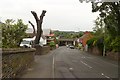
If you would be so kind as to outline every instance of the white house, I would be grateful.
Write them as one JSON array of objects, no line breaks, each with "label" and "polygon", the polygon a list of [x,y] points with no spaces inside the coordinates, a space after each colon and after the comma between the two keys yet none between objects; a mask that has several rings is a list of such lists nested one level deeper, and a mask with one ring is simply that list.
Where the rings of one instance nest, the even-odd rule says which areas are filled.
[{"label": "white house", "polygon": [[[50,34],[51,29],[43,29],[43,33],[40,39],[40,43],[38,43],[42,46],[46,45],[47,44],[47,40],[46,36]],[[28,28],[26,31],[27,34],[32,35],[32,36],[35,41],[35,37],[37,36],[33,35],[33,29],[32,28]]]}]

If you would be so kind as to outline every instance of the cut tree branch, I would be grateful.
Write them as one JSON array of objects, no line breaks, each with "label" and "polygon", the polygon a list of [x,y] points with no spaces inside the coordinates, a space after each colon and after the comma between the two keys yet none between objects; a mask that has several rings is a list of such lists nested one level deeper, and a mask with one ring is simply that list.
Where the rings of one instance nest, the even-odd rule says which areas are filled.
[{"label": "cut tree branch", "polygon": [[36,24],[39,19],[35,11],[31,11],[31,12],[34,17],[36,21]]},{"label": "cut tree branch", "polygon": [[33,34],[36,35],[35,31],[35,27],[32,23],[31,21],[28,21],[31,25],[33,28]]},{"label": "cut tree branch", "polygon": [[40,23],[44,22],[43,21],[43,17],[45,16],[46,10],[43,10],[41,15],[40,16],[40,21],[41,19]]}]

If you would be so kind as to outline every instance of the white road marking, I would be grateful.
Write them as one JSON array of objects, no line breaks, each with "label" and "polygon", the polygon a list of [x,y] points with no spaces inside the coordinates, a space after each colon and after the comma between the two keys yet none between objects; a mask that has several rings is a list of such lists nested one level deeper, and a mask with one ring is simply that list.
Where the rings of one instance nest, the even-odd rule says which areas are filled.
[{"label": "white road marking", "polygon": [[73,71],[73,68],[69,68],[70,71]]},{"label": "white road marking", "polygon": [[28,68],[28,71],[32,71],[34,69],[32,68]]},{"label": "white road marking", "polygon": [[80,58],[84,58],[86,57],[82,57]]},{"label": "white road marking", "polygon": [[113,80],[108,76],[107,76],[103,73],[101,73],[101,75],[111,80]]},{"label": "white road marking", "polygon": [[82,63],[87,66],[87,67],[92,68],[92,67],[82,61],[80,62]]},{"label": "white road marking", "polygon": [[80,57],[84,59],[86,58],[91,59],[94,59],[91,57]]}]

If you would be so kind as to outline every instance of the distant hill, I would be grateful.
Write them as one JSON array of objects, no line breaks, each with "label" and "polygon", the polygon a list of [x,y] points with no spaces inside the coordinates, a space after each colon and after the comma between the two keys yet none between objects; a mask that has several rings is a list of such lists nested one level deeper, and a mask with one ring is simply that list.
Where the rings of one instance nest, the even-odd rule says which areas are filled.
[{"label": "distant hill", "polygon": [[61,38],[71,38],[69,39],[74,38],[81,37],[82,36],[84,32],[82,31],[78,32],[72,31],[59,31],[57,30],[53,32],[56,36],[56,37]]}]

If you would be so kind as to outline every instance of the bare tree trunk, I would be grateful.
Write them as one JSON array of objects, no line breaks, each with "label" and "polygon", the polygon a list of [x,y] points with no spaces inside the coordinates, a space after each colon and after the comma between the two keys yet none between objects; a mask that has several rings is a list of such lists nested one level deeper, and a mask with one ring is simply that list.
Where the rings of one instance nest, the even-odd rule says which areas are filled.
[{"label": "bare tree trunk", "polygon": [[43,18],[45,15],[46,11],[44,10],[43,10],[41,15],[40,16],[40,20],[38,17],[36,13],[37,12],[31,11],[31,12],[33,15],[36,21],[37,27],[37,32],[34,44],[37,45],[39,44],[40,38],[43,32],[42,30],[42,26]]}]

